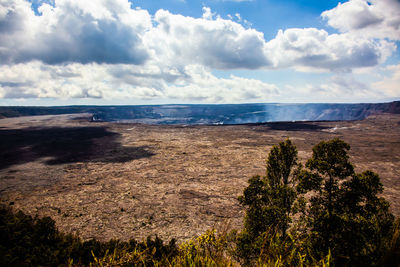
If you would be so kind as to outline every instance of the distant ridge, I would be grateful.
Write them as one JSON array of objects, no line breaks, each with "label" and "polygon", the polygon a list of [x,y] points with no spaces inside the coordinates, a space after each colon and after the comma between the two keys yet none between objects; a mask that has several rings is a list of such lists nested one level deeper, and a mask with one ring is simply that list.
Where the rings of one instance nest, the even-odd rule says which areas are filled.
[{"label": "distant ridge", "polygon": [[148,105],[126,106],[68,106],[46,107],[22,106],[6,106],[0,107],[0,118],[4,118],[24,116],[69,114],[80,113],[91,113],[93,121],[128,122],[155,124],[231,124],[254,123],[281,121],[303,121],[326,120],[356,120],[363,119],[370,115],[384,113],[400,114],[400,101],[393,101],[395,102],[370,104],[242,104],[190,105]]}]

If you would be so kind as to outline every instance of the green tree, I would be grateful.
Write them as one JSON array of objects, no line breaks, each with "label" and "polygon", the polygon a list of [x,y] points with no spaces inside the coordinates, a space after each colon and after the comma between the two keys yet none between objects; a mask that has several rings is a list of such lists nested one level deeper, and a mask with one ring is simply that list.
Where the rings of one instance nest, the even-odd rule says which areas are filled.
[{"label": "green tree", "polygon": [[311,241],[317,253],[324,256],[330,250],[337,265],[361,265],[366,266],[378,264],[388,244],[387,238],[390,234],[393,223],[393,217],[389,210],[389,203],[378,195],[384,191],[378,175],[370,171],[366,171],[360,174],[356,174],[347,153],[351,147],[339,138],[321,142],[313,148],[313,154],[306,164],[307,170],[302,170],[299,175],[299,188],[301,192],[312,192],[308,208],[304,217],[311,232]]},{"label": "green tree", "polygon": [[246,209],[244,229],[239,237],[238,247],[242,254],[253,254],[258,252],[260,246],[258,238],[267,231],[273,231],[279,233],[281,237],[285,237],[290,224],[292,215],[297,211],[295,201],[297,198],[297,192],[296,188],[297,180],[297,172],[300,167],[298,163],[297,149],[288,138],[287,140],[276,145],[271,149],[266,162],[266,177],[254,176],[249,181],[249,186],[244,190],[243,195],[239,197],[239,201]]},{"label": "green tree", "polygon": [[266,163],[266,176],[265,181],[268,192],[268,201],[266,204],[278,212],[278,216],[270,219],[275,220],[275,224],[271,220],[271,225],[275,225],[280,230],[282,236],[285,236],[290,222],[291,222],[291,216],[295,210],[294,202],[295,202],[297,196],[296,191],[297,177],[296,172],[301,167],[298,163],[298,153],[296,148],[288,138],[285,142],[282,142],[272,148],[268,156]]}]

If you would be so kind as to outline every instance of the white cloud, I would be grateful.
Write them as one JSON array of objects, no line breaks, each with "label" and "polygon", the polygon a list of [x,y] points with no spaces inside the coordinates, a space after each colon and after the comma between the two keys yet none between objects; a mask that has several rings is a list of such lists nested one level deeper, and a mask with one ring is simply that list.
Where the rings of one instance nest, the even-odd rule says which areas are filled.
[{"label": "white cloud", "polygon": [[83,64],[77,63],[65,65],[48,65],[38,61],[34,62],[0,66],[0,96],[4,98],[59,98],[63,99],[74,98],[134,99],[139,100],[147,100],[167,98],[197,102],[247,102],[262,99],[266,101],[280,94],[278,88],[274,85],[252,79],[248,79],[232,76],[228,79],[217,78],[201,65],[189,65],[184,68],[181,73],[174,70],[165,70],[155,67],[141,67],[123,64],[108,65],[104,64]]},{"label": "white cloud", "polygon": [[327,20],[328,24],[342,32],[349,32],[360,36],[372,38],[387,38],[393,40],[400,40],[400,2],[397,0],[351,0],[342,4],[340,2],[338,6],[321,14],[322,17]]},{"label": "white cloud", "polygon": [[[399,14],[392,12],[393,17],[381,19],[378,10],[384,10],[385,5],[374,2],[366,7],[361,0],[349,2],[350,7],[361,5],[362,11],[343,5],[322,14],[330,23],[345,33],[331,34],[323,30],[313,28],[280,30],[274,39],[266,41],[262,32],[244,26],[230,19],[223,19],[204,6],[202,18],[195,18],[171,13],[165,10],[158,10],[152,17],[146,10],[134,9],[127,0],[95,0],[89,1],[59,0],[53,5],[44,3],[38,8],[40,15],[35,15],[29,2],[22,0],[0,0],[0,98],[65,98],[144,99],[176,99],[203,102],[232,102],[271,101],[282,94],[277,86],[257,80],[238,77],[233,75],[228,78],[219,78],[212,75],[212,69],[273,69],[292,68],[303,71],[320,71],[349,72],[353,69],[377,66],[385,61],[397,47],[389,40],[371,39],[372,35],[351,34],[370,27],[384,29],[384,38],[396,39],[395,27]],[[349,92],[366,95],[371,88],[362,89],[357,81],[336,76],[325,85],[308,87],[309,91],[325,92],[329,95],[336,96]],[[352,16],[362,14],[346,27],[340,24],[339,16]],[[235,14],[237,20],[245,22],[239,14]]]},{"label": "white cloud", "polygon": [[202,8],[203,12],[202,18],[208,20],[212,20],[213,18],[216,14],[210,11],[212,10],[208,7],[204,7]]},{"label": "white cloud", "polygon": [[313,28],[308,28],[304,29],[289,29],[285,31],[280,30],[275,38],[266,44],[266,51],[275,68],[294,67],[301,70],[320,69],[331,70],[335,71],[348,70],[355,68],[374,66],[385,61],[388,56],[394,51],[396,47],[393,43],[385,41],[376,41],[359,38],[355,38],[347,34],[333,34],[329,35],[326,31]]},{"label": "white cloud", "polygon": [[346,75],[335,75],[329,78],[327,83],[317,86],[312,87],[312,93],[320,94],[328,98],[336,98],[334,99],[343,98],[349,98],[351,99],[363,97],[368,97],[370,98],[376,96],[376,93],[372,93],[368,85],[358,81],[350,74]]},{"label": "white cloud", "polygon": [[302,97],[298,98],[305,102],[311,102],[306,99],[312,96],[313,101],[322,102],[368,102],[385,101],[393,99],[398,99],[400,96],[400,65],[393,65],[386,68],[390,75],[386,76],[382,76],[377,82],[367,82],[363,78],[365,74],[361,75],[356,75],[351,73],[343,74],[337,74],[330,77],[324,82],[320,84],[313,84],[301,85],[296,88],[290,86],[288,89],[292,94],[301,91],[306,98]]},{"label": "white cloud", "polygon": [[86,72],[91,67],[82,68],[80,64],[76,64],[65,66],[54,66],[46,65],[40,62],[31,62],[26,64],[4,65],[0,67],[0,84],[3,89],[4,98],[76,98],[89,97],[93,98],[102,97],[103,93],[101,79],[105,74],[100,69],[95,69],[94,72]]},{"label": "white cloud", "polygon": [[373,83],[372,87],[377,89],[384,95],[388,97],[396,98],[400,98],[400,64],[398,65],[391,65],[385,68],[390,72],[390,77],[385,77],[380,81]]},{"label": "white cloud", "polygon": [[385,61],[396,47],[392,42],[381,40],[373,40],[362,38],[355,38],[348,34],[335,34],[329,35],[326,31],[313,28],[280,30],[275,38],[266,43],[263,34],[253,29],[246,29],[241,25],[230,20],[226,20],[212,14],[209,8],[205,8],[203,18],[197,19],[176,15],[164,10],[157,11],[155,18],[158,26],[145,34],[145,42],[154,52],[160,62],[168,62],[172,65],[201,64],[212,68],[223,69],[289,68],[293,67],[304,70],[319,69],[339,71],[374,66]]},{"label": "white cloud", "polygon": [[259,68],[268,64],[268,60],[264,52],[265,41],[262,33],[252,29],[246,29],[241,25],[230,20],[226,20],[212,14],[209,8],[205,8],[203,18],[195,18],[172,14],[165,10],[160,10],[156,12],[154,20],[158,25],[144,36],[147,46],[153,50],[156,58],[161,62],[168,62],[175,65],[200,64],[213,68],[224,69],[230,69],[239,68],[250,69]]},{"label": "white cloud", "polygon": [[[304,70],[313,69],[338,70],[373,66],[383,62],[395,47],[393,43],[385,41],[375,41],[363,38],[355,38],[348,34],[329,34],[325,31],[312,28],[280,30],[276,37],[268,42],[264,38],[264,34],[253,29],[246,29],[240,24],[231,20],[223,19],[212,12],[210,8],[204,7],[202,19],[173,14],[165,10],[157,11],[153,18],[146,10],[132,9],[128,0],[113,1],[109,0],[77,1],[69,0],[57,1],[55,7],[44,3],[38,8],[42,15],[36,17],[28,2],[21,0],[3,0],[0,4],[0,62],[9,64],[39,60],[48,64],[77,63],[137,64],[142,65],[148,61],[152,64],[180,68],[190,64],[201,64],[208,67],[219,69],[295,68]],[[241,20],[240,14],[235,15]]]},{"label": "white cloud", "polygon": [[190,78],[180,84],[168,86],[166,90],[166,96],[172,99],[180,99],[192,101],[198,101],[212,103],[222,103],[226,102],[233,103],[247,102],[256,100],[269,101],[276,97],[280,94],[278,87],[275,85],[262,82],[258,80],[243,78],[231,75],[229,79],[219,78],[215,77],[201,66],[197,65],[190,65],[185,68],[185,72]]},{"label": "white cloud", "polygon": [[2,63],[12,63],[27,62],[33,60],[39,60],[51,64],[57,64],[69,62],[89,63],[93,62],[104,63],[121,63],[142,64],[148,57],[146,49],[142,43],[142,34],[152,26],[150,16],[147,11],[131,9],[128,1],[124,0],[112,1],[108,0],[76,1],[69,0],[57,1],[55,7],[48,4],[42,4],[39,8],[40,16],[36,16],[27,1],[19,0],[1,0],[0,5],[0,59]]}]

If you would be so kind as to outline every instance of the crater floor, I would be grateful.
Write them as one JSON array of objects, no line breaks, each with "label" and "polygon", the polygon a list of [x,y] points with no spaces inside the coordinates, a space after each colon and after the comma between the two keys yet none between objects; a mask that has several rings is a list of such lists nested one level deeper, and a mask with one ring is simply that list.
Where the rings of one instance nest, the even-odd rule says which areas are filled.
[{"label": "crater floor", "polygon": [[271,146],[289,137],[297,146],[300,158],[304,163],[311,155],[312,147],[319,142],[337,137],[351,144],[351,160],[357,171],[370,169],[378,173],[385,187],[384,195],[391,204],[392,211],[395,215],[400,216],[400,115],[376,115],[360,121],[307,122],[220,126],[179,126],[103,123],[89,122],[90,114],[23,117],[0,120],[0,202],[33,215],[50,216],[55,220],[59,229],[66,232],[76,232],[85,239],[94,237],[101,240],[116,238],[124,240],[131,238],[141,239],[151,234],[156,234],[164,239],[176,238],[181,241],[189,239],[213,227],[241,228],[244,212],[237,200],[251,176],[265,173],[265,160]]}]

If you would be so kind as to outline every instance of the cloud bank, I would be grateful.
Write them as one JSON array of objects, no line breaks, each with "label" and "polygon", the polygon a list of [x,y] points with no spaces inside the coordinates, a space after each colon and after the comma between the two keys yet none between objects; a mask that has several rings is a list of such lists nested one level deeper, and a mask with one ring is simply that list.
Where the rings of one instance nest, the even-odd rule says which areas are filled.
[{"label": "cloud bank", "polygon": [[348,2],[341,3],[333,9],[324,12],[320,15],[325,19],[326,19],[329,25],[337,29],[341,32],[348,32],[354,35],[371,38],[387,38],[391,40],[400,40],[400,1],[396,0],[373,0],[369,1],[361,0],[352,0]]},{"label": "cloud bank", "polygon": [[225,102],[238,103],[245,99],[249,100],[266,99],[271,99],[279,94],[278,88],[274,85],[255,80],[232,76],[228,79],[218,78],[212,75],[207,69],[200,65],[189,65],[184,68],[181,73],[172,72],[163,72],[159,69],[151,67],[145,68],[122,64],[104,65],[95,63],[91,64],[76,63],[65,65],[50,65],[38,61],[34,62],[0,66],[0,98],[59,98],[63,99],[74,98],[136,99],[140,100],[163,99],[175,99],[215,103],[221,103]]},{"label": "cloud bank", "polygon": [[330,26],[336,28],[340,33],[330,34],[325,30],[313,28],[295,28],[279,31],[273,40],[265,40],[263,33],[212,13],[209,8],[203,8],[203,17],[195,18],[171,13],[166,10],[159,10],[153,15],[139,8],[135,8],[126,0],[95,0],[87,1],[59,0],[52,5],[42,2],[36,15],[30,3],[24,0],[0,0],[0,98],[108,98],[157,99],[165,98],[204,102],[224,102],[271,101],[282,93],[276,85],[232,75],[228,78],[218,78],[212,74],[212,70],[254,69],[275,70],[290,68],[301,71],[316,71],[349,72],[353,69],[378,66],[387,60],[396,48],[394,41],[400,38],[400,4],[394,0],[381,0],[377,1],[351,0],[321,14]]}]

